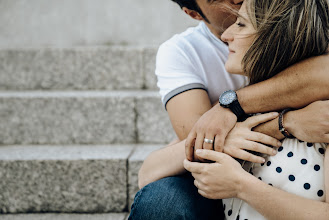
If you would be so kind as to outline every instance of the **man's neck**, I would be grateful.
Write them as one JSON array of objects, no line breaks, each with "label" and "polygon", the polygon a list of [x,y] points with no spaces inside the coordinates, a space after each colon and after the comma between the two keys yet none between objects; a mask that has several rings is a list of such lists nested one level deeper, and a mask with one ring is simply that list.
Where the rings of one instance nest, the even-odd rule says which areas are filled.
[{"label": "man's neck", "polygon": [[210,31],[214,36],[220,40],[221,40],[221,34],[224,32],[219,31],[214,28],[213,27],[212,25],[207,22],[204,21],[204,22]]}]

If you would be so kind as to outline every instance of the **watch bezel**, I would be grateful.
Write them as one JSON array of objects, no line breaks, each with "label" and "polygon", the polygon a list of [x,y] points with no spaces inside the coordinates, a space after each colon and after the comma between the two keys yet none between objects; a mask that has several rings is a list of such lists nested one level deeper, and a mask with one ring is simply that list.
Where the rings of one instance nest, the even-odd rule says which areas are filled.
[{"label": "watch bezel", "polygon": [[[219,102],[221,106],[225,107],[229,107],[233,102],[237,100],[237,95],[235,91],[231,90],[228,90],[221,94],[221,95],[219,99]],[[229,100],[225,100],[229,94]],[[232,98],[232,94],[234,95]]]}]

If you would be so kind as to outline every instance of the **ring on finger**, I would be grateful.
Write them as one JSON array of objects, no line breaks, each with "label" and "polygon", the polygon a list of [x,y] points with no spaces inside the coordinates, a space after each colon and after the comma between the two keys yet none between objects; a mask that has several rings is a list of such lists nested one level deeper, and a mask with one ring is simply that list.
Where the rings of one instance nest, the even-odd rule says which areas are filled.
[{"label": "ring on finger", "polygon": [[204,138],[204,142],[206,143],[213,144],[214,141],[211,139]]}]

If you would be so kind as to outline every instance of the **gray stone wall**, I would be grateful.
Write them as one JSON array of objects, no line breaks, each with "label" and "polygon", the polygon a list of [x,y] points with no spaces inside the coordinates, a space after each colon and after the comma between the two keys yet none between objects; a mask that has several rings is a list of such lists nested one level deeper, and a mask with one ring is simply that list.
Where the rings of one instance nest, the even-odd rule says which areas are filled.
[{"label": "gray stone wall", "polygon": [[170,37],[174,34],[183,31],[187,27],[197,24],[180,10],[179,6],[169,0],[158,1],[152,0],[60,0],[53,1],[37,0],[0,0],[0,48],[53,46],[58,47],[93,45],[143,45],[148,44],[157,45]]}]

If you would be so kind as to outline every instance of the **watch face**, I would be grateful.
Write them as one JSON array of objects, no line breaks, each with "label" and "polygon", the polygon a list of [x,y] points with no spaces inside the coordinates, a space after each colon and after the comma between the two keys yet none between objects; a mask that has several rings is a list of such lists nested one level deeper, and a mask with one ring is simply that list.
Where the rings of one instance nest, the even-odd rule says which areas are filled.
[{"label": "watch face", "polygon": [[237,97],[235,91],[230,90],[225,92],[221,95],[220,100],[220,104],[223,105],[228,105],[230,104],[237,99]]}]

